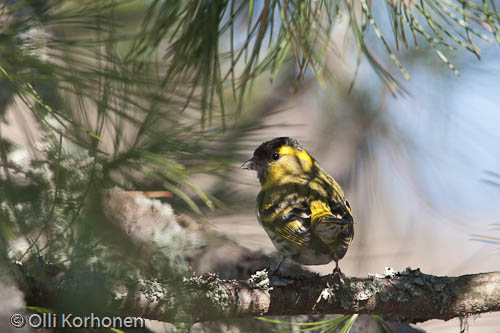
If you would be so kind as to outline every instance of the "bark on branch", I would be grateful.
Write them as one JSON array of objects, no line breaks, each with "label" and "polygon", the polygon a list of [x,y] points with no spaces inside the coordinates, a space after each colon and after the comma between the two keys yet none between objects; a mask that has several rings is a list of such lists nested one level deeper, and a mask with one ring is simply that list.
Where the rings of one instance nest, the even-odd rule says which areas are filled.
[{"label": "bark on branch", "polygon": [[423,274],[418,270],[407,270],[403,272],[365,278],[345,278],[343,285],[333,285],[329,282],[330,276],[304,280],[297,280],[285,286],[275,287],[269,291],[251,288],[246,281],[230,282],[220,282],[231,296],[231,306],[225,310],[225,316],[290,315],[311,314],[315,313],[326,314],[340,313],[345,314],[378,314],[388,320],[415,323],[435,319],[447,320],[456,317],[500,310],[500,272],[467,275],[456,277],[441,277]]},{"label": "bark on branch", "polygon": [[[221,280],[212,272],[180,281],[176,278],[178,272],[161,272],[171,284],[166,285],[150,279],[146,270],[135,269],[127,276],[110,272],[111,265],[101,272],[74,264],[69,268],[46,265],[42,259],[32,258],[23,265],[13,265],[12,270],[25,297],[28,305],[51,308],[62,311],[72,311],[105,312],[123,316],[135,316],[167,322],[177,323],[260,316],[319,314],[378,314],[390,321],[415,323],[435,319],[447,320],[453,318],[500,310],[500,272],[486,273],[452,277],[427,275],[410,269],[397,273],[389,269],[382,275],[376,275],[363,278],[346,277],[343,284],[334,284],[329,276],[320,277],[313,274],[299,277],[299,271],[289,274],[295,278],[269,280],[265,271],[256,272],[250,280]],[[206,237],[208,245],[194,256],[206,265],[191,263],[196,270],[220,270],[234,276],[245,267],[240,264],[245,260],[254,262],[245,256],[249,250],[234,246],[217,255],[220,246],[218,241],[211,245],[208,240],[217,237],[188,220],[167,215],[159,202],[136,199],[117,189],[107,193],[105,209],[118,228],[128,235],[140,258],[151,258],[165,246],[154,237],[156,229],[164,230],[172,223],[178,229],[181,224],[192,234]],[[223,266],[207,266],[211,258],[216,258],[219,265],[222,258],[233,258]],[[253,252],[255,261],[262,265],[269,260]],[[254,264],[245,266],[252,272],[257,269]]]},{"label": "bark on branch", "polygon": [[[185,279],[183,285],[188,293],[191,301],[182,304],[184,316],[188,314],[193,322],[212,320],[258,316],[318,314],[378,314],[391,321],[416,323],[434,319],[448,320],[453,318],[500,310],[500,272],[484,273],[453,277],[426,275],[417,270],[408,269],[398,273],[389,270],[383,275],[377,275],[364,278],[346,277],[341,285],[332,284],[331,276],[276,281],[270,285],[266,272],[259,272],[249,280],[220,280],[215,273],[207,273],[201,276]],[[135,316],[167,322],[179,321],[179,304],[172,304],[172,297],[162,297],[161,290],[168,290],[154,281],[143,280],[133,285],[123,285],[100,295],[97,303],[106,305],[106,310],[125,316]],[[24,279],[20,286],[24,289],[28,304],[39,306],[52,306],[51,301],[58,298],[58,293],[63,293],[66,298],[72,293],[66,288],[69,284],[61,272],[54,272],[50,274],[55,281],[50,282],[45,275],[43,285],[52,287],[45,288],[34,279]],[[75,291],[75,295],[82,295],[81,291]],[[59,286],[67,286],[64,291]]]}]

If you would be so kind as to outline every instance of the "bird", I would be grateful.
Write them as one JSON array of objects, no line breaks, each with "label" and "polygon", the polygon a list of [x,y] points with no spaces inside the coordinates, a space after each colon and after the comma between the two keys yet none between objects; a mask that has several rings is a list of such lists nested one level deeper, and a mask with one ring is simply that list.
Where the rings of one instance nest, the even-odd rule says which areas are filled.
[{"label": "bird", "polygon": [[268,235],[282,258],[273,273],[278,272],[283,261],[287,258],[301,265],[321,265],[335,261],[335,267],[332,273],[337,280],[342,281],[343,274],[339,267],[339,260],[343,258],[354,237],[354,224],[351,209],[342,189],[335,179],[322,169],[316,159],[306,151],[298,140],[290,137],[278,137],[263,143],[256,148],[251,158],[241,165],[241,169],[256,171],[261,188],[257,196],[257,219]]}]

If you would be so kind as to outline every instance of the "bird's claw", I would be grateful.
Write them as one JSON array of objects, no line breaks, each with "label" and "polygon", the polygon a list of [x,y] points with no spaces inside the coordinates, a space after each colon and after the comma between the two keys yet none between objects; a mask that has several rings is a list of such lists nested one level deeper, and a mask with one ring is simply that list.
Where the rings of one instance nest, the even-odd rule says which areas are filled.
[{"label": "bird's claw", "polygon": [[334,272],[333,275],[333,279],[332,279],[334,284],[340,285],[344,283],[343,277],[346,276],[343,274],[338,272]]},{"label": "bird's claw", "polygon": [[271,265],[267,266],[265,270],[268,272],[268,276],[278,276],[280,272],[279,270],[279,266],[278,268],[271,269]]},{"label": "bird's claw", "polygon": [[333,270],[332,275],[332,279],[334,284],[343,284],[344,282],[343,278],[345,277],[345,274],[343,274],[338,266]]}]

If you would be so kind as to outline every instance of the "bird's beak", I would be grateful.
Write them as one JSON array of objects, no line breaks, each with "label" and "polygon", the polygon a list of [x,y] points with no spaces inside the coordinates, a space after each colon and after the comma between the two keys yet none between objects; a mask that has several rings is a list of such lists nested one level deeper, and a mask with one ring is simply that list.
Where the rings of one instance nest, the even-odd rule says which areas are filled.
[{"label": "bird's beak", "polygon": [[255,170],[255,161],[253,157],[247,161],[240,166],[241,169],[251,170]]}]

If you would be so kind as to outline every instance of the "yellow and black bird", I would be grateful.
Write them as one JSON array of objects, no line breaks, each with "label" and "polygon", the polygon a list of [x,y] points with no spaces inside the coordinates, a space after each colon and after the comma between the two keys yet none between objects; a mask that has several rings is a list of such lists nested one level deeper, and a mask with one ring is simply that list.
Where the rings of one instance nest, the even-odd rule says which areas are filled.
[{"label": "yellow and black bird", "polygon": [[279,137],[263,143],[254,151],[253,157],[244,163],[240,168],[258,171],[257,175],[261,185],[261,190],[257,197],[257,215],[258,219],[282,257],[282,262],[286,257],[302,265],[319,265],[335,261],[336,265],[333,273],[341,279],[342,274],[338,265],[338,261],[343,258],[354,236],[353,219],[350,207],[339,184],[319,166],[318,162],[307,152],[297,140],[289,137]]}]

